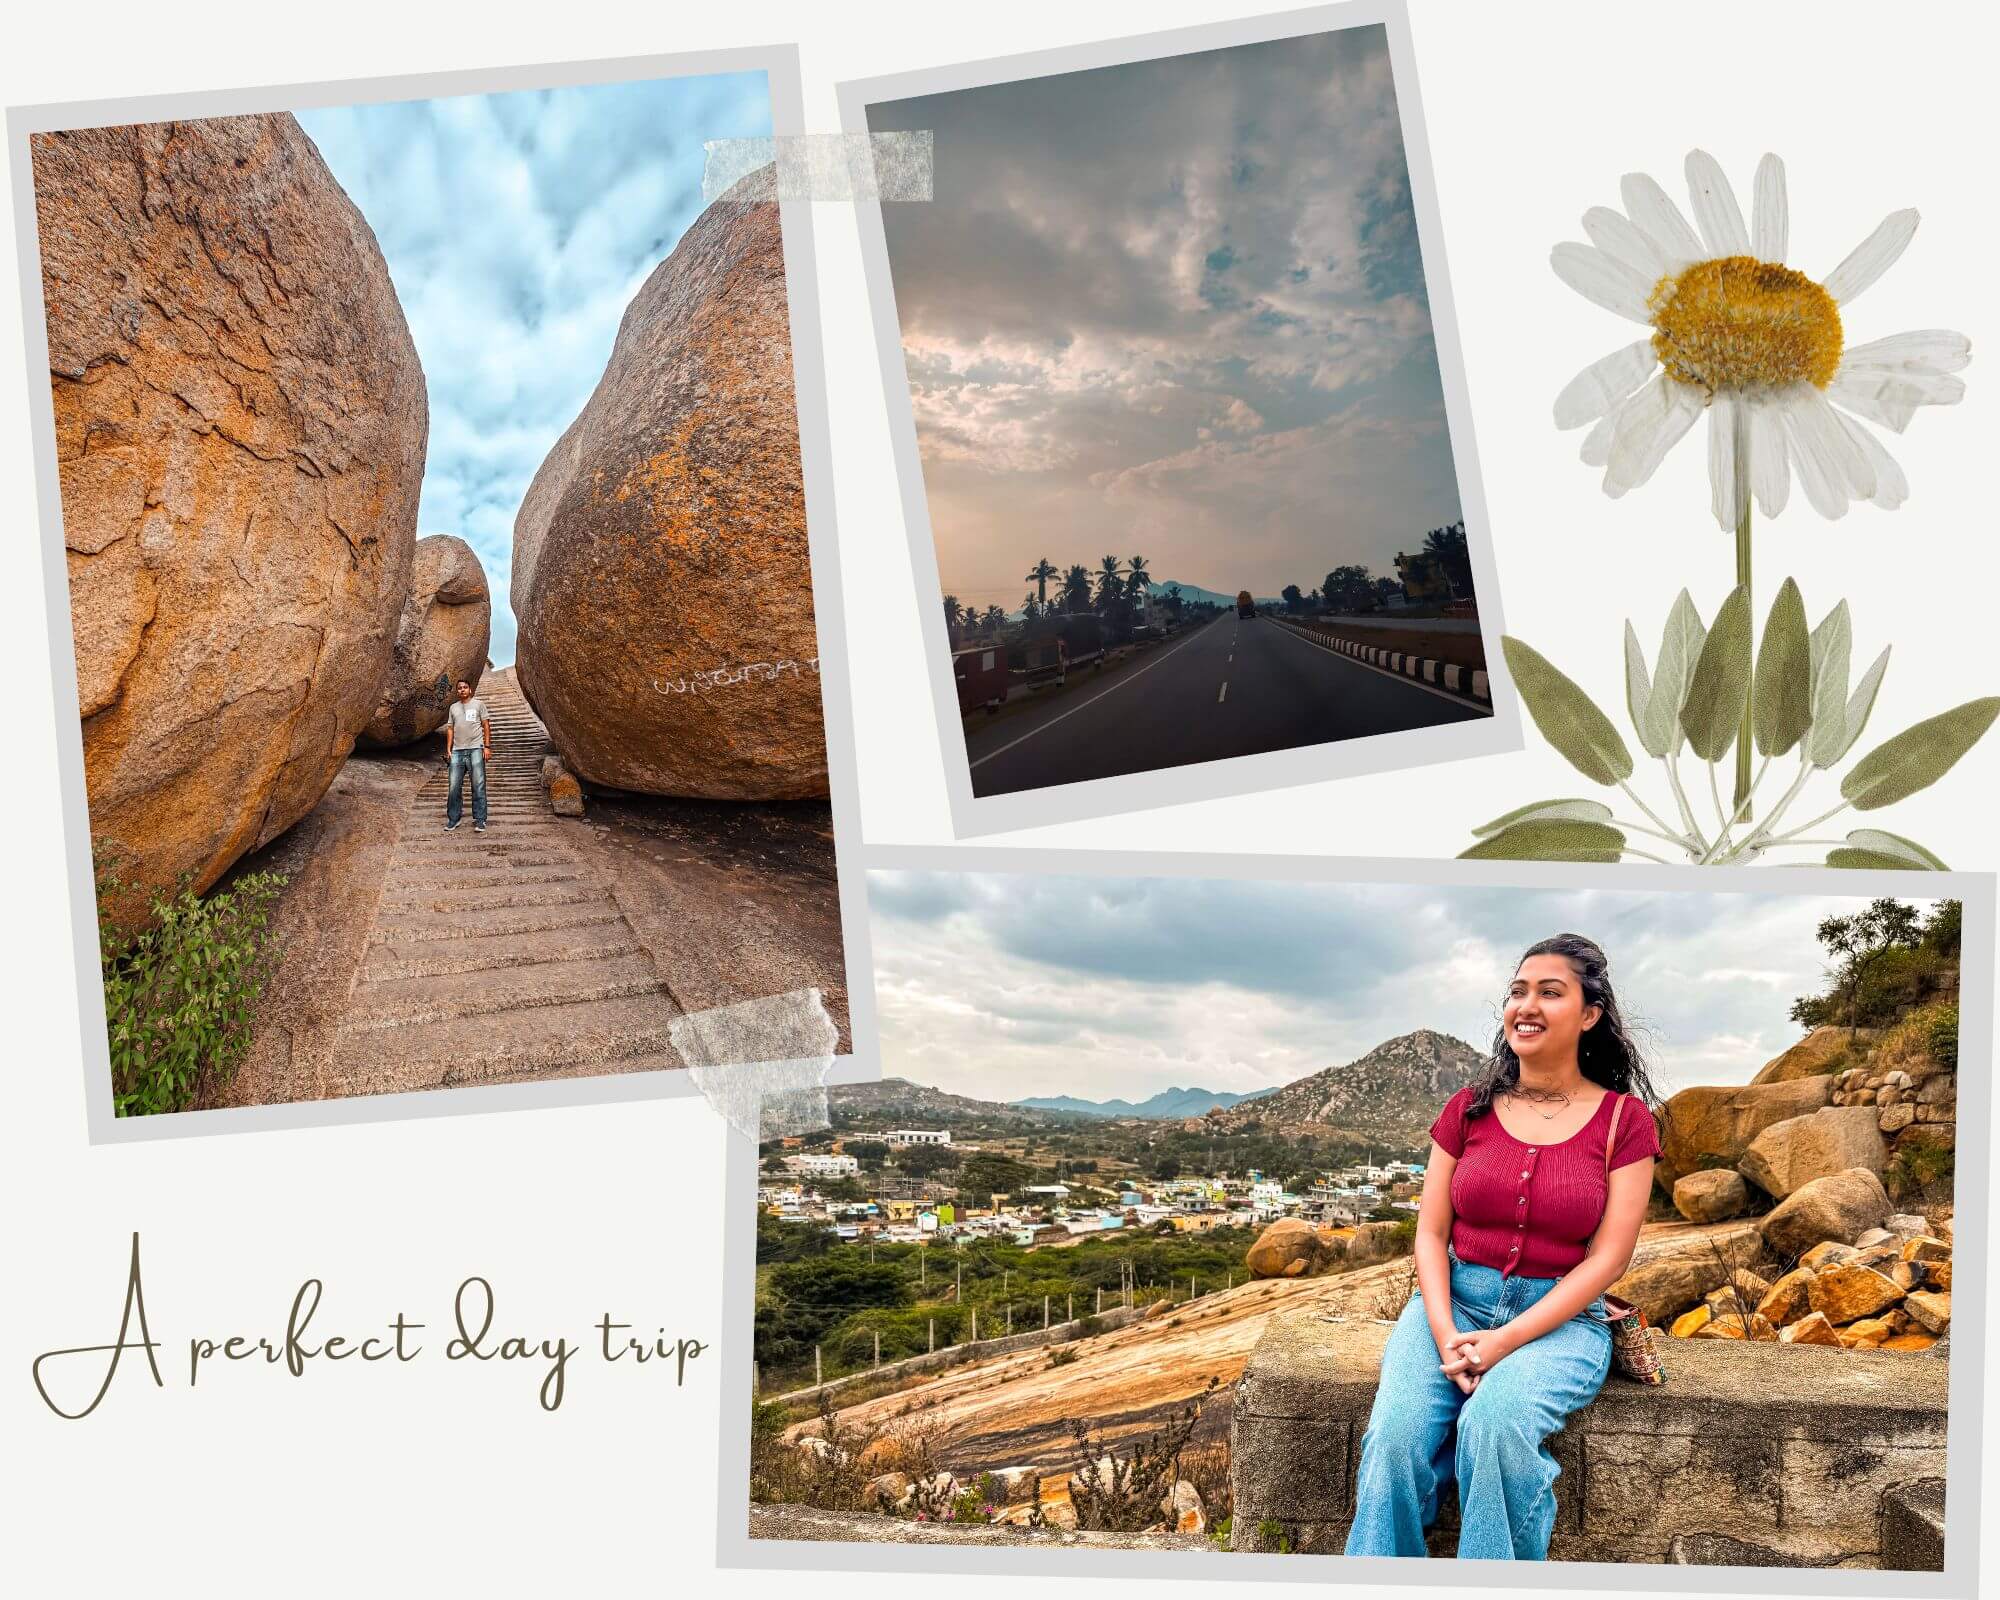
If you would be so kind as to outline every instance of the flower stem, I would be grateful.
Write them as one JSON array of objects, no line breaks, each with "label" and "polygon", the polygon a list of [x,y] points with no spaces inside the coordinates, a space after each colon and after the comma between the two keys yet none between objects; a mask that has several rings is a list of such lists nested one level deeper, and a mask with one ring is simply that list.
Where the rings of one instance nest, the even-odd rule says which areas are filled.
[{"label": "flower stem", "polygon": [[[1779,799],[1763,823],[1751,830],[1741,842],[1719,857],[1720,863],[1733,860],[1747,852],[1753,852],[1769,841],[1765,838],[1817,770],[1810,761],[1802,761],[1798,776]],[[1814,824],[1808,822],[1792,832],[1802,832]],[[1844,808],[1847,802],[1843,801],[1834,811]],[[1828,817],[1835,812],[1824,813]]]},{"label": "flower stem", "polygon": [[1614,816],[1611,820],[1613,826],[1629,831],[1645,834],[1676,846],[1693,855],[1691,841],[1679,835],[1661,831]]},{"label": "flower stem", "polygon": [[1661,857],[1628,845],[1624,848],[1622,853],[1638,857],[1664,865],[1675,865]]},{"label": "flower stem", "polygon": [[1677,844],[1684,849],[1690,849],[1692,842],[1688,839],[1674,834],[1669,827],[1624,780],[1619,780],[1619,786],[1634,802],[1660,832],[1659,836]]},{"label": "flower stem", "polygon": [[1677,761],[1678,750],[1674,749],[1663,759],[1668,773],[1670,784],[1688,834],[1704,854],[1708,848],[1708,841],[1702,834],[1689,804],[1678,772]]},{"label": "flower stem", "polygon": [[1760,847],[1767,847],[1792,840],[1813,827],[1848,808],[1849,802],[1844,800],[1839,804],[1787,833],[1761,842]]},{"label": "flower stem", "polygon": [[[1751,597],[1752,571],[1752,514],[1750,444],[1747,407],[1739,401],[1730,422],[1734,431],[1733,472],[1738,519],[1735,546],[1737,584],[1744,590],[1747,603]],[[1751,754],[1753,739],[1753,695],[1754,673],[1746,681],[1742,717],[1736,746],[1735,799],[1742,818],[1747,821],[1750,814],[1747,808],[1752,787]]]},{"label": "flower stem", "polygon": [[1767,756],[1759,766],[1748,795],[1741,800],[1738,807],[1713,845],[1703,853],[1698,864],[1709,864],[1712,856],[1727,845],[1729,828],[1733,828],[1737,823],[1746,820],[1750,801],[1769,769],[1774,758]]}]

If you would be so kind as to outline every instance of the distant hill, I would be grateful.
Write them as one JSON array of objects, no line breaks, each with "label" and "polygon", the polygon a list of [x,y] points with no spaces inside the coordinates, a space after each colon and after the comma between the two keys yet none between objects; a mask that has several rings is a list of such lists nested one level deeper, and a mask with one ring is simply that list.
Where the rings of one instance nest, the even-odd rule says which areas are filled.
[{"label": "distant hill", "polygon": [[[1157,596],[1165,596],[1171,583],[1178,582],[1183,601],[1192,604],[1206,601],[1226,608],[1235,605],[1238,591],[1232,591],[1225,594],[1183,581],[1170,580],[1155,580],[1150,586],[1151,592]],[[1255,597],[1258,604],[1281,604],[1279,597]]]},{"label": "distant hill", "polygon": [[1455,1037],[1423,1029],[1381,1043],[1355,1062],[1322,1070],[1249,1102],[1211,1113],[1207,1120],[1220,1131],[1238,1131],[1255,1122],[1267,1133],[1300,1134],[1334,1129],[1404,1148],[1422,1148],[1438,1111],[1451,1094],[1482,1076],[1488,1060],[1484,1052]]},{"label": "distant hill", "polygon": [[886,1078],[873,1083],[834,1086],[829,1091],[829,1109],[836,1130],[863,1124],[880,1129],[886,1124],[917,1128],[936,1128],[968,1125],[1011,1127],[1018,1130],[1074,1126],[1081,1120],[1077,1114],[1037,1107],[1008,1105],[961,1096],[899,1078]]},{"label": "distant hill", "polygon": [[1202,1116],[1213,1108],[1227,1108],[1273,1093],[1270,1089],[1241,1094],[1178,1087],[1166,1089],[1137,1103],[1115,1098],[1105,1101],[1092,1101],[1071,1096],[1033,1097],[1011,1103],[1019,1107],[1064,1112],[1095,1118],[1134,1117],[1148,1119],[1177,1119]]}]

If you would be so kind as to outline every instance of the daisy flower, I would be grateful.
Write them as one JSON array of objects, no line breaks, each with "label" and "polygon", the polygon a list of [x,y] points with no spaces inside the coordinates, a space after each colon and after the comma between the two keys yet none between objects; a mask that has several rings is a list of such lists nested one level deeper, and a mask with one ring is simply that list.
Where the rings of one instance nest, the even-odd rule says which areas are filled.
[{"label": "daisy flower", "polygon": [[1843,321],[1845,309],[1898,260],[1918,225],[1916,210],[1894,212],[1821,280],[1786,265],[1788,215],[1784,164],[1768,153],[1756,169],[1749,224],[1718,161],[1699,149],[1686,158],[1694,227],[1652,177],[1634,173],[1621,180],[1622,211],[1594,206],[1581,220],[1591,243],[1560,242],[1550,256],[1558,277],[1593,303],[1652,330],[1649,336],[1590,365],[1564,388],[1553,406],[1558,428],[1592,427],[1581,449],[1584,462],[1604,468],[1603,488],[1614,498],[1647,481],[1673,446],[1706,414],[1713,512],[1724,530],[1743,527],[1751,497],[1767,517],[1784,509],[1795,469],[1806,498],[1824,517],[1839,518],[1854,500],[1894,509],[1908,496],[1907,478],[1882,444],[1858,418],[1901,433],[1920,406],[1958,402],[1970,341],[1956,331],[1920,330],[1849,346]]}]

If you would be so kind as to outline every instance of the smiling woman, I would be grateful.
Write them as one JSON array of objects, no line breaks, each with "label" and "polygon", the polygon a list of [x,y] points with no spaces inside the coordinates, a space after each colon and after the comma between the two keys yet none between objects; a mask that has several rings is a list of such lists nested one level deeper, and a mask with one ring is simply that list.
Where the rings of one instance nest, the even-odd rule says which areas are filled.
[{"label": "smiling woman", "polygon": [[1509,984],[1487,1076],[1453,1095],[1436,1120],[1415,1244],[1418,1291],[1403,1309],[1384,1353],[1381,1380],[1363,1446],[1347,1554],[1423,1556],[1443,1483],[1456,1479],[1461,1512],[1460,1557],[1546,1559],[1554,1524],[1557,1465],[1546,1441],[1598,1393],[1611,1367],[1612,1345],[1603,1296],[1632,1260],[1660,1146],[1647,1103],[1654,1098],[1646,1068],[1624,1023],[1601,948],[1581,936],[1563,933],[1529,947]]}]

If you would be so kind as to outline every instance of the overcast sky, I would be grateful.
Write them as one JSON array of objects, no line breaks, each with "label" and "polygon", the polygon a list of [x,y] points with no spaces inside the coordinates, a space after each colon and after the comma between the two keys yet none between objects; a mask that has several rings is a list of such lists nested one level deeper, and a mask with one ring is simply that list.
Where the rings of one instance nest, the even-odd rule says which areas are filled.
[{"label": "overcast sky", "polygon": [[429,391],[430,434],[417,532],[456,534],[477,551],[493,591],[492,660],[503,667],[515,658],[515,625],[509,600],[513,522],[528,484],[556,439],[582,409],[608,362],[620,317],[641,284],[700,212],[704,140],[771,135],[765,74],[756,72],[298,112],[298,119],[377,236],[416,346]]},{"label": "overcast sky", "polygon": [[1384,30],[1372,27],[872,105],[871,129],[934,131],[935,200],[882,207],[942,584],[968,602],[1019,607],[1028,569],[1043,554],[1060,566],[1143,553],[1155,578],[1275,595],[1287,581],[1310,591],[1332,567],[1352,560],[1391,573],[1393,555],[1460,515]]},{"label": "overcast sky", "polygon": [[1583,933],[1605,948],[1627,1020],[1646,1026],[1655,1084],[1663,1096],[1695,1084],[1741,1084],[1802,1034],[1786,1015],[1794,997],[1823,987],[1823,953],[1813,934],[1822,917],[1859,910],[1867,899],[1739,894],[1570,892],[1143,878],[870,871],[868,878],[885,1074],[996,1102],[1060,1094],[1137,1101],[1171,1086],[1247,1093],[1352,1061],[1387,1039],[1424,1027],[1455,1035],[1483,1050],[1491,1043],[1503,990],[1524,947],[1561,930]]}]

